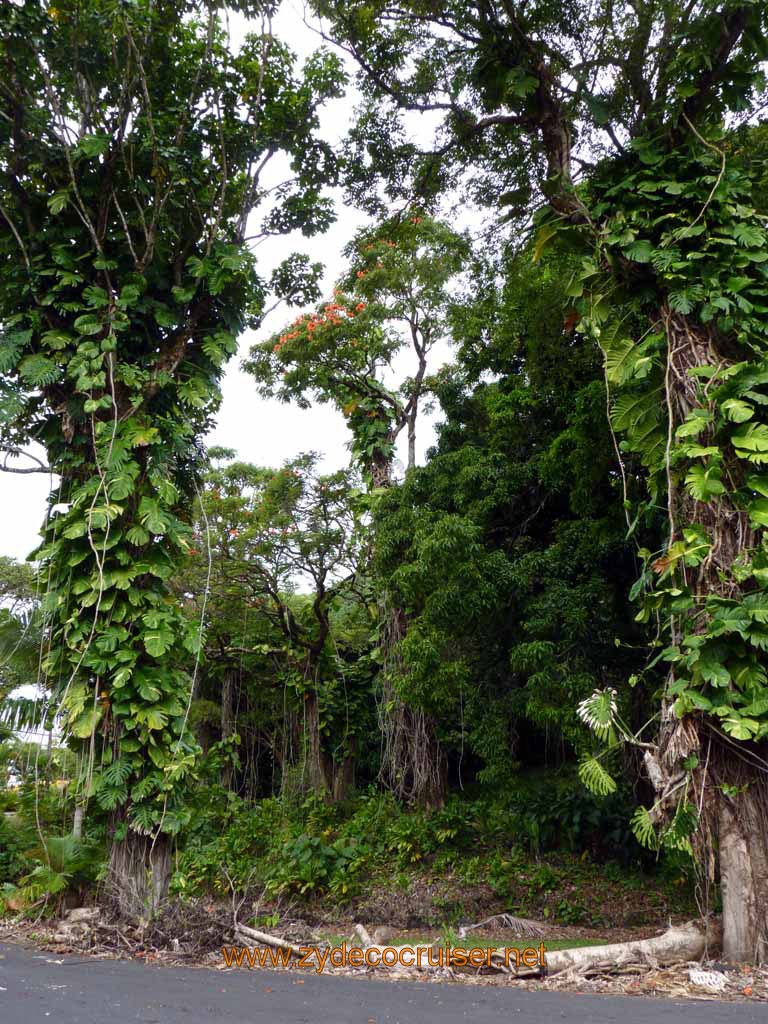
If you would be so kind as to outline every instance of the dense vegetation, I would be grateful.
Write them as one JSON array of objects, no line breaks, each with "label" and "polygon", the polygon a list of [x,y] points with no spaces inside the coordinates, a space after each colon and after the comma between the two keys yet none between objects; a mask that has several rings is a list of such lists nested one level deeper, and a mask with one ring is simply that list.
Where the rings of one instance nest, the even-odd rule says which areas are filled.
[{"label": "dense vegetation", "polygon": [[[608,871],[696,873],[706,905],[720,885],[728,958],[763,959],[768,945],[766,595],[766,260],[764,130],[758,123],[766,46],[765,5],[730,2],[610,4],[316,1],[330,47],[298,63],[272,30],[273,3],[236,2],[253,31],[234,46],[218,3],[23,0],[0,11],[0,54],[9,72],[0,89],[0,438],[8,454],[38,440],[60,482],[51,497],[34,574],[7,559],[0,565],[1,761],[8,766],[0,864],[7,906],[40,908],[97,879],[125,914],[154,912],[167,894],[247,892],[352,901],[370,880],[424,870],[489,883],[499,902],[590,922],[583,900],[532,904],[512,883],[539,856],[615,864]],[[311,443],[283,466],[254,466],[202,443],[220,404],[220,378],[245,328],[259,329],[269,297],[303,311],[252,345],[243,365],[257,394],[297,405],[332,404],[349,428],[349,468],[328,474]],[[325,189],[337,185],[370,220],[344,250],[345,270],[323,298],[320,267],[299,252],[265,275],[250,243],[285,233],[320,234],[336,216]],[[323,140],[318,110],[348,85],[335,45],[355,63],[360,102],[341,150]],[[438,435],[423,465],[417,464],[417,431],[432,408]],[[58,728],[66,744],[24,745],[17,735],[23,727]],[[272,189],[261,175],[279,153],[291,176]],[[473,207],[477,231],[455,231],[449,210]],[[37,700],[15,692],[23,682],[39,684]]]}]

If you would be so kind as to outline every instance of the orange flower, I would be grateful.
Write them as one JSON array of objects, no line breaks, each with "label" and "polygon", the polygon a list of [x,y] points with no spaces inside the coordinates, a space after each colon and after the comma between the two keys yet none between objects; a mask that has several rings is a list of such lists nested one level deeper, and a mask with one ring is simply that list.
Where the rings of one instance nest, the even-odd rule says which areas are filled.
[{"label": "orange flower", "polygon": [[366,308],[366,303],[362,302],[359,302],[355,307],[355,312],[360,312]]},{"label": "orange flower", "polygon": [[366,271],[360,270],[356,271],[356,276],[359,280],[360,279],[364,278],[366,275]]}]

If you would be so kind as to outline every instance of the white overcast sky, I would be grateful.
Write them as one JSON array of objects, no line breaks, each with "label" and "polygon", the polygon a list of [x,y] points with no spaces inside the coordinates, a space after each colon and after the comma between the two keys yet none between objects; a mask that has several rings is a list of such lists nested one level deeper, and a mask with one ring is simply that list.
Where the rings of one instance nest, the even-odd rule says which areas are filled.
[{"label": "white overcast sky", "polygon": [[[207,436],[207,443],[234,448],[241,458],[261,465],[275,466],[298,453],[311,450],[322,453],[325,468],[331,470],[349,464],[348,433],[340,415],[327,405],[305,410],[258,397],[253,380],[239,369],[239,364],[253,342],[270,334],[296,312],[282,308],[269,315],[258,332],[245,332],[240,339],[238,354],[231,359],[223,384],[223,404],[214,430]],[[0,554],[23,559],[36,547],[49,489],[49,478],[43,474],[19,475],[0,472]],[[275,265],[292,252],[300,251],[325,264],[324,294],[328,294],[343,265],[340,250],[366,220],[357,210],[344,206],[337,193],[337,221],[326,234],[307,240],[299,234],[267,240],[257,251],[265,277]],[[285,0],[272,28],[297,54],[300,60],[322,44],[318,36],[304,24],[299,0]],[[328,104],[321,115],[323,136],[332,142],[341,139],[349,125],[354,104],[354,94]],[[418,458],[422,462],[426,449],[434,442],[434,428],[430,417],[422,417],[418,438]],[[434,367],[447,360],[448,351],[434,352]],[[400,459],[404,461],[405,437],[401,437]],[[232,32],[236,39],[239,25],[233,21]]]}]

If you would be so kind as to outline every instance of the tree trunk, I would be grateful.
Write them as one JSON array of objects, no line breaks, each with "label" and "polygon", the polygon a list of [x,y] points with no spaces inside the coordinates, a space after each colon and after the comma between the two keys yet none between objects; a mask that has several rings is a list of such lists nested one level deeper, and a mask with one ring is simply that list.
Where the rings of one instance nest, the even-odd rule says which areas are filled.
[{"label": "tree trunk", "polygon": [[768,818],[766,814],[766,786],[762,778],[755,778],[747,790],[733,798],[721,796],[718,823],[719,857],[724,930],[723,953],[726,960],[732,962],[765,962],[768,958]]},{"label": "tree trunk", "polygon": [[[723,907],[724,957],[733,961],[764,959],[768,956],[768,788],[763,771],[752,766],[767,753],[751,743],[727,741],[707,713],[699,712],[676,718],[669,697],[663,703],[658,757],[646,757],[649,775],[660,798],[660,815],[674,813],[676,780],[684,777],[684,760],[696,753],[700,764],[690,772],[701,820],[694,845],[707,881],[712,881],[712,866],[718,857]],[[728,490],[711,502],[696,501],[684,486],[681,472],[668,468],[670,545],[681,536],[685,526],[703,525],[712,543],[709,554],[697,568],[686,570],[697,610],[712,596],[738,600],[745,595],[732,570],[735,562],[756,545],[757,539],[746,512],[735,505]],[[718,352],[714,332],[664,308],[660,311],[667,335],[668,357],[666,388],[671,437],[692,409],[702,407],[697,379],[688,372],[692,367],[726,366],[732,361]],[[706,633],[708,621],[700,612],[695,617],[673,620],[672,643],[679,645],[685,635]],[[732,490],[743,481],[743,468],[735,458],[725,466]],[[698,437],[701,445],[714,444],[709,427]],[[676,679],[672,669],[667,684]],[[664,569],[663,560],[654,567]]]},{"label": "tree trunk", "polygon": [[720,930],[710,922],[704,925],[699,922],[690,922],[686,924],[670,928],[663,934],[655,938],[549,952],[545,955],[549,975],[566,970],[582,971],[599,964],[638,960],[645,963],[649,957],[661,965],[697,960],[708,953],[712,953],[719,944]]},{"label": "tree trunk", "polygon": [[415,803],[426,809],[440,808],[444,805],[447,782],[447,762],[436,734],[436,724],[432,716],[420,708],[409,706],[398,695],[394,679],[403,671],[397,647],[407,631],[407,620],[401,608],[391,609],[383,599],[380,603],[380,614],[382,625],[382,648],[386,659],[381,672],[382,694],[379,709],[379,724],[382,734],[382,752],[379,779],[401,799]]},{"label": "tree trunk", "polygon": [[407,431],[408,455],[407,467],[409,470],[414,468],[416,464],[416,419],[417,407],[414,407],[412,414],[408,416]]},{"label": "tree trunk", "polygon": [[332,775],[329,771],[328,759],[323,750],[320,726],[319,699],[316,691],[312,690],[307,692],[305,702],[306,760],[311,788],[316,792],[329,794],[332,790]]},{"label": "tree trunk", "polygon": [[[407,619],[402,609],[389,607],[385,597],[378,602],[381,627],[381,647],[385,658],[380,678],[382,682],[382,698],[379,708],[379,727],[382,738],[382,751],[379,779],[401,799],[416,803],[425,808],[438,808],[444,805],[447,780],[447,768],[445,756],[436,737],[436,722],[423,708],[408,706],[398,695],[392,679],[402,669],[397,647],[407,631]],[[387,488],[392,486],[391,457],[376,449],[368,465],[373,488]],[[408,431],[408,469],[415,467],[416,418],[419,404],[414,400],[411,412],[405,421]],[[420,352],[422,378],[426,364]]]},{"label": "tree trunk", "polygon": [[72,834],[74,838],[79,840],[82,839],[84,811],[83,804],[77,803],[74,810]]},{"label": "tree trunk", "polygon": [[417,804],[424,809],[439,809],[444,806],[447,783],[447,761],[435,733],[435,723],[429,715],[419,709],[410,707],[391,693],[387,698],[385,689],[384,707],[380,722],[384,737],[384,742],[380,778],[400,799]]},{"label": "tree trunk", "polygon": [[355,735],[346,738],[347,750],[341,763],[334,764],[333,794],[334,803],[346,799],[355,786],[357,757],[357,743]]},{"label": "tree trunk", "polygon": [[392,471],[391,458],[381,452],[377,449],[374,453],[369,462],[368,467],[371,479],[371,485],[373,489],[387,488],[392,484]]},{"label": "tree trunk", "polygon": [[[238,674],[235,669],[229,668],[225,672],[222,684],[221,709],[221,740],[224,741],[234,734],[234,701]],[[221,768],[220,781],[225,788],[231,789],[233,781],[233,767],[231,762],[228,758]]]},{"label": "tree trunk", "polygon": [[171,844],[169,838],[161,833],[154,842],[153,837],[129,830],[124,840],[112,842],[105,888],[106,895],[114,904],[121,915],[127,919],[147,921],[154,918],[167,896],[171,872]]}]

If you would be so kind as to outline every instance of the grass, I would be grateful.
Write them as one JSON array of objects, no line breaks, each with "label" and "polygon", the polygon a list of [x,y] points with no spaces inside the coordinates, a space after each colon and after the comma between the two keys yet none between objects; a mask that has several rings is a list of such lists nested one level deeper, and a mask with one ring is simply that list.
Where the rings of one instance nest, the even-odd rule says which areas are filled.
[{"label": "grass", "polygon": [[[532,938],[527,940],[521,939],[497,940],[469,935],[464,940],[458,939],[449,943],[452,948],[470,949],[475,948],[515,948],[521,950],[533,946],[537,947],[543,941],[546,952],[601,945],[608,941],[604,939],[554,939],[544,940]],[[394,947],[424,945],[428,945],[434,942],[432,938],[416,935],[395,938],[387,941],[384,945]],[[340,947],[343,941],[350,947],[349,936],[327,935],[326,939],[332,947]],[[358,945],[357,939],[353,945]]]}]

